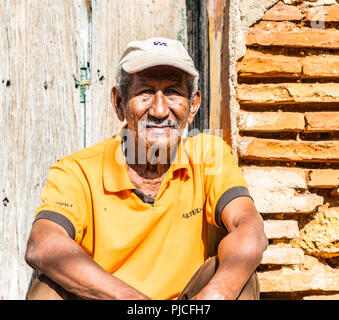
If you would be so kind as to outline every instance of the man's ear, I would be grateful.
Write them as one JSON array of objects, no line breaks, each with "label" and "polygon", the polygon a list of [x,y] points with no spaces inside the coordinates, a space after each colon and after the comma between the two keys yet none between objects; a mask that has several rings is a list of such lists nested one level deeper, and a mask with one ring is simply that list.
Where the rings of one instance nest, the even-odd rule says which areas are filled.
[{"label": "man's ear", "polygon": [[198,111],[201,104],[201,94],[199,90],[197,90],[194,95],[192,103],[190,106],[188,121],[188,124],[192,124],[193,120],[195,116]]},{"label": "man's ear", "polygon": [[117,115],[118,119],[122,122],[123,122],[125,118],[124,116],[122,99],[122,95],[119,89],[115,86],[114,86],[111,91],[111,95],[110,96],[112,105]]}]

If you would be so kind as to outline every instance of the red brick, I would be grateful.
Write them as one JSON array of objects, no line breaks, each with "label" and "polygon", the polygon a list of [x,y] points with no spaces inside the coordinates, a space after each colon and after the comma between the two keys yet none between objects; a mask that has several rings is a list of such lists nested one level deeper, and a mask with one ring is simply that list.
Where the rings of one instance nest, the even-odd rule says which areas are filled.
[{"label": "red brick", "polygon": [[307,126],[305,130],[307,132],[328,132],[339,131],[339,112],[307,112],[306,114],[305,112],[305,117],[307,124]]},{"label": "red brick", "polygon": [[278,191],[284,188],[303,189],[307,189],[306,179],[306,175],[308,172],[303,169],[299,168],[283,167],[248,166],[242,166],[241,169],[244,176],[247,182],[249,187],[274,190]]},{"label": "red brick", "polygon": [[332,295],[317,295],[307,296],[303,297],[303,300],[334,300],[339,301],[339,294],[336,294]]},{"label": "red brick", "polygon": [[264,223],[264,228],[265,234],[268,239],[292,239],[300,236],[299,232],[298,223],[296,220],[265,220]]},{"label": "red brick", "polygon": [[339,83],[281,83],[279,84],[257,84],[253,85],[243,84],[238,85],[237,90],[237,98],[240,103],[261,104],[305,103],[320,102],[339,102]]},{"label": "red brick", "polygon": [[282,2],[280,2],[266,12],[262,20],[279,21],[299,21],[303,19],[303,16],[297,7],[290,5],[286,5]]},{"label": "red brick", "polygon": [[[332,268],[325,264],[317,262],[310,270],[304,270],[297,268],[284,267],[278,270],[262,272],[257,273],[259,279],[261,292],[291,292],[312,290],[333,291],[339,291],[339,269]],[[305,254],[305,259],[308,258]]]},{"label": "red brick", "polygon": [[339,5],[335,5],[331,6],[325,6],[310,8],[307,13],[306,17],[306,21],[314,21],[335,22],[339,22]]},{"label": "red brick", "polygon": [[251,112],[241,111],[239,115],[239,123],[238,121],[240,131],[272,132],[291,131],[297,132],[304,130],[305,125],[304,116],[302,113],[284,112]]},{"label": "red brick", "polygon": [[266,54],[248,48],[243,59],[238,62],[236,68],[240,76],[245,77],[279,77],[296,78],[300,77],[305,78],[339,78],[339,55],[321,55],[309,56],[301,58],[290,56]]},{"label": "red brick", "polygon": [[247,37],[247,45],[252,46],[275,46],[284,47],[307,48],[316,48],[339,49],[339,32],[335,30],[330,30],[293,26],[293,24],[287,24],[283,22],[279,23],[275,22],[264,22],[249,30]]},{"label": "red brick", "polygon": [[306,57],[301,60],[302,68],[303,69],[302,76],[304,78],[321,78],[325,77],[334,78],[339,78],[339,55],[324,55],[322,56],[310,56]]},{"label": "red brick", "polygon": [[324,201],[323,197],[320,196],[314,193],[305,192],[301,193],[292,188],[282,188],[278,189],[264,188],[260,186],[256,187],[249,186],[249,191],[251,195],[254,200],[257,210],[262,214],[266,214],[295,213],[310,213],[314,211],[318,206],[322,205]]},{"label": "red brick", "polygon": [[302,250],[297,248],[292,248],[291,246],[287,245],[270,245],[266,250],[263,255],[262,259],[261,264],[287,265],[303,264],[304,260],[304,255]]},{"label": "red brick", "polygon": [[238,149],[240,157],[251,159],[289,160],[292,161],[314,161],[335,162],[339,162],[339,141],[303,141],[285,140],[263,139],[251,137],[242,137]]},{"label": "red brick", "polygon": [[264,54],[257,51],[252,50],[248,49],[243,59],[237,63],[237,71],[240,76],[247,77],[290,77],[295,78],[300,76],[302,71],[302,67],[300,62],[298,58],[281,55]]},{"label": "red brick", "polygon": [[310,170],[308,173],[307,185],[310,187],[325,188],[335,188],[339,186],[339,170],[331,169],[318,169],[314,170]]}]

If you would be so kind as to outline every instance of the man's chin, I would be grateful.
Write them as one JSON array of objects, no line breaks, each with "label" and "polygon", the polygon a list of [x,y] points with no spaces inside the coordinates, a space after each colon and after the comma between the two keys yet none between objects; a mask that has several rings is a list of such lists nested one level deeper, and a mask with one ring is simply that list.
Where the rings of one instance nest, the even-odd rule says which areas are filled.
[{"label": "man's chin", "polygon": [[179,141],[182,133],[180,130],[176,129],[170,129],[163,132],[156,130],[149,130],[146,135],[145,140],[145,144],[148,148],[152,148],[167,149],[178,144]]},{"label": "man's chin", "polygon": [[150,140],[148,139],[145,144],[148,150],[149,149],[153,149],[166,150],[170,149],[178,144],[178,140],[176,139],[162,139]]}]

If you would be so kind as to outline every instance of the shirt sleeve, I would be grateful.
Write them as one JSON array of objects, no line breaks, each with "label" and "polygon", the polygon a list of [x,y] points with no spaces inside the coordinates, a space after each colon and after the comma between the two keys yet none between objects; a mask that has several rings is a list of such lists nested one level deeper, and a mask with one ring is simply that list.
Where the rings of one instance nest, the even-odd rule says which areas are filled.
[{"label": "shirt sleeve", "polygon": [[88,216],[90,211],[90,202],[88,186],[85,178],[75,163],[62,159],[50,168],[47,178],[46,184],[43,189],[41,195],[42,205],[39,206],[35,213],[35,217],[34,222],[40,219],[46,219],[54,222],[62,226],[68,233],[71,238],[80,243],[83,237],[84,231],[87,227]]},{"label": "shirt sleeve", "polygon": [[249,192],[247,183],[236,161],[231,152],[230,146],[219,137],[210,135],[204,144],[204,153],[203,157],[204,169],[204,173],[205,199],[205,210],[207,222],[226,229],[222,221],[222,212],[226,205],[238,197],[248,197],[252,199]]}]

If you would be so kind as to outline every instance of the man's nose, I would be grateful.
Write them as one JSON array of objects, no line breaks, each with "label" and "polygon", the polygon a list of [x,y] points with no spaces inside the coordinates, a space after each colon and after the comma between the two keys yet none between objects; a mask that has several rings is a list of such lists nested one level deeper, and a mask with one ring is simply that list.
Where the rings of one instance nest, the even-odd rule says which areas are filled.
[{"label": "man's nose", "polygon": [[162,91],[158,90],[155,94],[152,103],[151,107],[148,111],[149,115],[153,117],[158,119],[162,119],[168,117],[170,112],[169,108],[166,101],[166,98]]}]

